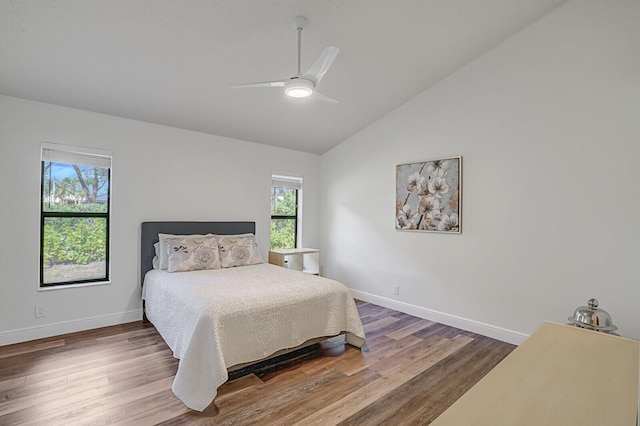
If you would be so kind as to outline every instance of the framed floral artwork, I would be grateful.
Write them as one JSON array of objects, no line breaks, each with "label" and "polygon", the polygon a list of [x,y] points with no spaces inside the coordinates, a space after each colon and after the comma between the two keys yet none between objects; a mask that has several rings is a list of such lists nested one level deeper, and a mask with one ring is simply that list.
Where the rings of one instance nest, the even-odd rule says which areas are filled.
[{"label": "framed floral artwork", "polygon": [[462,172],[462,156],[405,164],[396,165],[396,229],[449,233],[461,233],[461,194]]}]

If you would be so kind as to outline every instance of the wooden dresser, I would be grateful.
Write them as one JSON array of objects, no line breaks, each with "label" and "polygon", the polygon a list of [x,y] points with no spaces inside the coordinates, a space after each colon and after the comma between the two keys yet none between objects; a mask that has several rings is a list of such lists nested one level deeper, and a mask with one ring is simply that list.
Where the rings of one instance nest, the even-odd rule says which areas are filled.
[{"label": "wooden dresser", "polygon": [[638,410],[639,350],[640,345],[638,341],[570,326],[545,322],[541,327],[433,422],[433,426],[485,425],[490,426],[542,426],[573,426],[597,425],[636,426]]}]

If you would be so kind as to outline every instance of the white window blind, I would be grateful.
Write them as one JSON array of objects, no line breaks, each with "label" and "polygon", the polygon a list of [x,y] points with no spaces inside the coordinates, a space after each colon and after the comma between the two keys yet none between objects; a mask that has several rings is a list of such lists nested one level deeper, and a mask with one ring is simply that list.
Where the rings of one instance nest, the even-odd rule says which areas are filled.
[{"label": "white window blind", "polygon": [[90,148],[84,148],[48,143],[42,143],[42,161],[49,162],[62,163],[104,168],[111,168],[112,159],[112,155],[111,151],[101,150]]},{"label": "white window blind", "polygon": [[272,187],[278,187],[296,189],[302,189],[302,184],[303,178],[301,177],[290,176],[280,175],[275,175],[275,173],[272,177]]}]

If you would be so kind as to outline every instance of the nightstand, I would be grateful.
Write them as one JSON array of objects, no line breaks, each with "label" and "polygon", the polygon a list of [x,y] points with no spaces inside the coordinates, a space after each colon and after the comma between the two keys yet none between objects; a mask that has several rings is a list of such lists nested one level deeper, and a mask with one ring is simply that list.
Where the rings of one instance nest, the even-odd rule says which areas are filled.
[{"label": "nightstand", "polygon": [[269,263],[295,270],[301,271],[319,276],[320,271],[319,258],[319,250],[311,248],[298,248],[296,249],[287,249],[273,250],[269,251]]}]

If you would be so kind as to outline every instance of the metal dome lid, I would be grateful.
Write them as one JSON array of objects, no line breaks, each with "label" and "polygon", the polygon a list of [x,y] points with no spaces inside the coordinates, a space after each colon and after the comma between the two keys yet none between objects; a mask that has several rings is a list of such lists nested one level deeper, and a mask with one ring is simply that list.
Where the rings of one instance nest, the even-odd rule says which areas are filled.
[{"label": "metal dome lid", "polygon": [[611,332],[617,330],[618,327],[613,324],[610,315],[605,310],[598,308],[599,303],[594,297],[588,301],[588,306],[581,306],[576,309],[573,316],[568,318],[572,325],[583,328],[604,332]]}]

